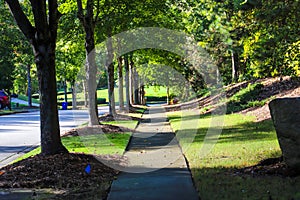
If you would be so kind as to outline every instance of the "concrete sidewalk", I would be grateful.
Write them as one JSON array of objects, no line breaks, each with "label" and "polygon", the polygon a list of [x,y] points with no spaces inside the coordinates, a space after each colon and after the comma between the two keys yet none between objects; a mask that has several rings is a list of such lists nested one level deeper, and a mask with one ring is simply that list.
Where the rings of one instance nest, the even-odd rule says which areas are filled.
[{"label": "concrete sidewalk", "polygon": [[140,123],[132,137],[125,155],[128,159],[127,167],[119,175],[117,179],[113,181],[111,189],[108,195],[108,200],[114,200],[125,199],[129,200],[134,199],[152,200],[165,199],[175,200],[188,199],[199,199],[197,192],[194,187],[189,169],[188,168],[184,157],[173,132],[172,131],[165,114],[165,110],[161,107],[150,107],[143,116],[142,122]]}]

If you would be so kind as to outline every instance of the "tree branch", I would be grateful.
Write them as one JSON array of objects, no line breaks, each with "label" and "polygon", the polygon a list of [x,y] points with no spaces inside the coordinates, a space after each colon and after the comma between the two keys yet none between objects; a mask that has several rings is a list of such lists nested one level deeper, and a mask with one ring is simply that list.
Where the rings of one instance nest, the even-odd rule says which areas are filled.
[{"label": "tree branch", "polygon": [[48,34],[49,32],[49,27],[47,18],[46,5],[46,0],[30,0],[34,17],[35,25],[38,35],[39,40],[44,39],[45,39],[50,36]]},{"label": "tree branch", "polygon": [[49,12],[49,26],[51,34],[51,38],[55,40],[56,40],[57,36],[58,23],[61,16],[62,16],[60,12],[58,11],[58,7],[57,0],[49,0],[48,4]]},{"label": "tree branch", "polygon": [[81,0],[77,0],[78,13],[77,14],[79,19],[83,25],[85,24],[84,19],[83,9],[82,5],[82,1]]},{"label": "tree branch", "polygon": [[15,20],[20,29],[28,40],[29,40],[31,44],[33,44],[35,33],[35,29],[30,22],[27,17],[24,13],[22,9],[18,0],[5,0],[9,7],[11,12],[14,17]]}]

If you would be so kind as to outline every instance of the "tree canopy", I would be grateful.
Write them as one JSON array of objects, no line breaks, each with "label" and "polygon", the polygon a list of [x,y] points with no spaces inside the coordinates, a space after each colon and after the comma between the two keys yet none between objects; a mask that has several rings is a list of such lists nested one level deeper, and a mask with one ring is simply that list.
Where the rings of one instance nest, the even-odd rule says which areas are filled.
[{"label": "tree canopy", "polygon": [[[5,5],[1,3],[0,32],[3,38],[0,42],[0,74],[0,89],[26,91],[24,76],[26,72],[23,66],[32,65],[34,59],[37,66],[31,70],[37,72],[34,79],[39,79],[39,87],[40,93],[45,88],[43,84],[47,80],[51,82],[52,96],[56,91],[56,79],[74,85],[78,78],[79,70],[86,56],[92,52],[98,44],[117,34],[142,27],[159,27],[183,32],[187,34],[202,48],[209,53],[210,57],[219,70],[224,85],[234,82],[259,78],[281,76],[300,76],[300,37],[299,32],[300,4],[299,0],[191,0],[150,0],[144,1],[88,0],[84,1],[76,0],[43,1],[39,3],[32,1],[22,1],[6,0],[16,20],[16,26]],[[180,74],[192,87],[196,94],[201,95],[201,90],[207,87],[204,76],[193,69],[188,61],[178,55],[166,51],[150,48],[137,50],[125,55],[117,55],[118,43],[114,40],[111,44],[107,43],[109,62],[108,72],[99,72],[93,71],[94,66],[106,64],[103,62],[92,61],[88,56],[87,61],[91,64],[91,68],[86,68],[88,77],[93,77],[98,73],[110,80],[107,85],[113,91],[117,70],[113,70],[118,61],[119,75],[123,69],[121,65],[125,65],[127,81],[129,76],[128,67],[130,63],[142,77],[150,84],[164,84],[175,88],[174,84],[161,83],[162,77],[169,77],[168,83],[174,82],[176,78],[169,75],[163,70],[163,66],[168,66]],[[50,45],[49,53],[50,59],[42,64],[49,62],[54,69],[51,74],[54,78],[44,79],[47,74],[41,68],[42,52],[41,45]],[[28,51],[29,45],[33,46],[35,59]],[[93,115],[94,124],[97,124],[96,115]],[[90,96],[88,101],[93,102],[94,96]],[[160,66],[155,68],[145,68],[153,65]],[[57,112],[57,108],[52,108],[51,112]],[[17,24],[24,34],[17,30]],[[56,101],[56,97],[51,97],[52,100]],[[104,69],[103,65],[97,69]],[[131,84],[126,83],[126,88]],[[156,74],[157,70],[162,74]]]}]

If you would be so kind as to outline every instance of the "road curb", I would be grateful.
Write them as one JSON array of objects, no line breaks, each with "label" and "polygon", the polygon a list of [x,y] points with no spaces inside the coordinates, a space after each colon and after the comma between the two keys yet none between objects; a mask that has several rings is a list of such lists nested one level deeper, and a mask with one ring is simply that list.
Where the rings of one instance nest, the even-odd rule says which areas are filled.
[{"label": "road curb", "polygon": [[16,110],[9,113],[0,113],[0,116],[9,115],[15,114],[24,113],[32,112],[39,111],[39,109],[30,109],[28,110]]}]

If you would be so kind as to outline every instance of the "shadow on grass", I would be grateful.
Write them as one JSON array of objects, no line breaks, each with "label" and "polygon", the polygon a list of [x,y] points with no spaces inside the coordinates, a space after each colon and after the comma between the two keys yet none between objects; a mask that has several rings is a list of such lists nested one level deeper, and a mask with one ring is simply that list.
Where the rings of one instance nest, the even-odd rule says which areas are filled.
[{"label": "shadow on grass", "polygon": [[[210,113],[202,114],[198,113],[200,114],[196,114],[185,116],[178,116],[180,115],[172,116],[173,115],[168,116],[168,120],[173,122],[180,121],[196,120],[198,119],[199,120],[209,118],[213,115]],[[213,116],[217,116],[219,115],[215,115]]]},{"label": "shadow on grass", "polygon": [[[244,142],[258,140],[274,140],[276,136],[274,133],[275,131],[273,124],[271,120],[267,120],[260,122],[253,122],[249,121],[230,126],[224,126],[222,129],[222,133],[219,139],[218,138],[218,143]],[[180,130],[176,132],[177,136],[181,138],[190,137],[191,133],[197,133],[195,139],[194,137],[194,142],[202,143],[206,134],[209,129],[213,131],[218,129],[212,127],[204,127],[196,129],[188,129]],[[189,116],[187,117],[180,120],[186,120],[194,119],[195,116]],[[207,118],[211,116],[208,115],[203,117]],[[172,121],[175,119],[178,120],[175,116]]]},{"label": "shadow on grass", "polygon": [[191,169],[196,187],[198,188],[201,199],[220,199],[224,200],[257,199],[286,199],[284,200],[300,199],[300,176],[294,177],[289,177],[289,178],[277,175],[261,175],[255,174],[249,175],[236,173],[237,168],[226,168],[221,166],[219,167],[211,168],[207,167],[199,168],[191,168]]}]

